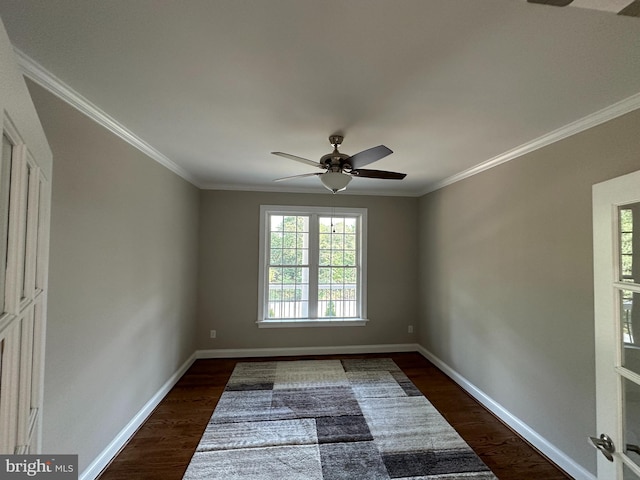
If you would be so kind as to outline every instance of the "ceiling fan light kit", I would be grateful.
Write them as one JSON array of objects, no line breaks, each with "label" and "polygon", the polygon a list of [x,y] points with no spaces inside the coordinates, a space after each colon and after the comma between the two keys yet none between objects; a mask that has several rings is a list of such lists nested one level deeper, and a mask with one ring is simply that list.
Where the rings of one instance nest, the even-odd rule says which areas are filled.
[{"label": "ceiling fan light kit", "polygon": [[338,172],[332,172],[330,171],[323,174],[319,175],[319,177],[324,186],[335,194],[340,191],[345,190],[352,178],[350,175],[345,174]]},{"label": "ceiling fan light kit", "polygon": [[270,152],[273,154],[325,170],[325,173],[311,173],[280,178],[273,181],[282,181],[311,176],[318,176],[325,187],[334,194],[345,189],[353,177],[402,180],[407,175],[402,173],[359,168],[384,158],[392,152],[388,147],[381,145],[363,151],[351,156],[337,151],[344,139],[342,135],[331,135],[328,140],[334,148],[333,152],[325,155],[317,162],[301,157],[281,152]]}]

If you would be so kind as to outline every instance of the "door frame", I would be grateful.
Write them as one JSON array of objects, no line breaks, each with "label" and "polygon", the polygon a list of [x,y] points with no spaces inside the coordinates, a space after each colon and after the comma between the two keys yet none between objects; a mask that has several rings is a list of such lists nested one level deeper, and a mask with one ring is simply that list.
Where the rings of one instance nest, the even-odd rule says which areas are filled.
[{"label": "door frame", "polygon": [[[632,173],[594,185],[592,190],[593,198],[594,325],[595,329],[596,415],[597,436],[605,432],[612,440],[616,448],[613,462],[608,461],[603,455],[597,454],[598,479],[622,479],[622,469],[625,462],[623,426],[624,418],[622,410],[623,393],[619,375],[627,377],[621,364],[622,354],[619,293],[621,282],[619,282],[619,244],[618,240],[619,220],[618,207],[640,201],[640,170]],[[633,380],[637,382],[640,377],[634,374]],[[640,476],[640,471],[630,466]]]}]

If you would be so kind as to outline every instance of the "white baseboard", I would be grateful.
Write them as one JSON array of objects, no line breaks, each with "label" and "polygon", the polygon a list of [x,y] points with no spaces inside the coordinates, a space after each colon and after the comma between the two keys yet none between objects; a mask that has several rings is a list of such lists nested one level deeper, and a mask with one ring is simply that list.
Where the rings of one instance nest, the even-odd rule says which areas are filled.
[{"label": "white baseboard", "polygon": [[117,454],[196,359],[265,357],[280,356],[349,354],[374,353],[409,352],[416,351],[433,363],[490,411],[565,471],[577,480],[597,480],[596,477],[495,401],[433,354],[418,344],[389,344],[385,345],[364,345],[276,348],[226,349],[198,350],[184,363],[118,434],[113,440],[80,475],[79,480],[94,480]]},{"label": "white baseboard", "polygon": [[79,476],[79,480],[94,480],[111,461],[145,421],[164,397],[184,374],[197,358],[194,352],[183,364],[129,422],[117,435],[110,443]]},{"label": "white baseboard", "polygon": [[596,477],[539,434],[524,422],[512,414],[441,360],[422,346],[418,345],[417,351],[439,368],[447,375],[485,407],[525,439],[567,473],[577,480],[597,480]]},{"label": "white baseboard", "polygon": [[193,353],[184,363],[118,434],[110,443],[79,476],[79,480],[94,480],[111,461],[145,421],[164,397],[184,374],[196,359],[219,358],[235,358],[302,355],[317,355],[371,353],[407,352],[418,350],[418,344],[391,344],[389,345],[364,345],[333,347],[268,348],[246,349],[231,349],[199,350]]},{"label": "white baseboard", "polygon": [[196,353],[196,358],[201,359],[226,358],[238,358],[284,356],[314,355],[349,354],[374,353],[409,352],[413,352],[418,351],[419,346],[416,344],[386,344],[384,345],[360,345],[338,346],[298,347],[238,349],[221,349],[199,350]]}]

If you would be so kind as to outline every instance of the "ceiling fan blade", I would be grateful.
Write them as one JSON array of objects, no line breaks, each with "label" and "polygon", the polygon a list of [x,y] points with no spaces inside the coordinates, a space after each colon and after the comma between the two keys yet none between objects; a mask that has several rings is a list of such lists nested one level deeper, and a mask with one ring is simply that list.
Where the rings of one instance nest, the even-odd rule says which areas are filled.
[{"label": "ceiling fan blade", "polygon": [[314,176],[323,175],[321,174],[323,173],[320,172],[316,173],[310,173],[297,175],[284,177],[273,180],[275,182],[290,180],[292,179],[299,178]]},{"label": "ceiling fan blade", "polygon": [[394,152],[387,147],[383,145],[379,145],[355,154],[349,158],[349,162],[354,169],[367,165],[383,158]]},{"label": "ceiling fan blade", "polygon": [[281,152],[270,152],[275,155],[276,155],[296,161],[309,165],[320,168],[324,168],[323,167],[320,163],[301,157]]},{"label": "ceiling fan blade", "polygon": [[387,179],[395,179],[400,180],[405,178],[406,174],[402,173],[386,171],[379,170],[361,169],[352,170],[351,174],[360,177],[368,178]]}]

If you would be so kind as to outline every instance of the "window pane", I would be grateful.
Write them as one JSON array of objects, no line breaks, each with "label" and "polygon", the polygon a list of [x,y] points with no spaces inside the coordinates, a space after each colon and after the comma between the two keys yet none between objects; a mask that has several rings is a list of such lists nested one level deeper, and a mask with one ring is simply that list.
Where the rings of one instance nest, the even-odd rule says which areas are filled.
[{"label": "window pane", "polygon": [[318,273],[319,283],[321,285],[326,284],[330,284],[331,282],[331,268],[327,267],[322,267],[318,269]]},{"label": "window pane", "polygon": [[335,268],[335,267],[331,269],[331,283],[334,284],[342,284],[344,281],[344,269],[342,268]]},{"label": "window pane", "polygon": [[309,260],[309,217],[305,215],[270,215],[270,228],[269,283],[268,306],[266,317],[274,319],[303,318],[308,316],[309,284],[308,264]]},{"label": "window pane", "polygon": [[303,232],[299,232],[296,237],[297,243],[296,247],[300,249],[304,248],[308,248],[309,244],[308,243],[308,233]]},{"label": "window pane", "polygon": [[[320,246],[318,278],[318,295],[319,299],[318,310],[319,317],[329,317],[346,318],[358,316],[357,292],[358,272],[357,267],[357,219],[346,217],[320,217],[320,229],[319,240]],[[343,268],[347,266],[355,268]]]},{"label": "window pane", "polygon": [[2,149],[0,159],[0,314],[5,312],[5,283],[6,279],[8,230],[11,168],[12,162],[12,145],[7,137],[3,134],[2,143]]},{"label": "window pane", "polygon": [[345,251],[344,254],[344,261],[343,265],[348,266],[356,266],[356,252],[354,251]]},{"label": "window pane", "polygon": [[281,265],[283,256],[282,249],[276,249],[272,248],[270,251],[270,259],[269,263],[273,265]]},{"label": "window pane", "polygon": [[622,290],[620,293],[620,311],[621,329],[620,336],[622,343],[622,365],[632,371],[640,374],[640,350],[638,347],[640,343],[640,308],[637,307],[640,305],[640,293],[636,293],[629,290]]},{"label": "window pane", "polygon": [[337,249],[341,249],[344,247],[343,236],[342,234],[336,233],[332,235],[332,249],[336,250]]},{"label": "window pane", "polygon": [[288,248],[296,248],[297,240],[297,234],[294,232],[285,232],[283,235],[283,247]]},{"label": "window pane", "polygon": [[44,221],[46,220],[45,209],[47,206],[43,184],[43,180],[39,178],[39,196],[38,194],[39,201],[38,214],[37,231],[36,254],[36,287],[42,289],[44,286],[44,273],[46,266],[45,259],[41,257],[42,246],[47,239],[43,237],[43,233],[45,226]]},{"label": "window pane", "polygon": [[640,476],[636,475],[626,464],[623,464],[623,480],[639,480]]},{"label": "window pane", "polygon": [[357,228],[357,219],[355,218],[345,218],[345,232],[351,233],[356,232]]},{"label": "window pane", "polygon": [[273,231],[282,231],[283,225],[282,227],[283,221],[283,216],[277,215],[271,215],[270,218],[270,225],[271,223],[270,230]]},{"label": "window pane", "polygon": [[297,216],[285,216],[284,219],[284,231],[289,232],[296,232],[297,230]]},{"label": "window pane", "polygon": [[342,251],[333,251],[331,257],[331,264],[335,266],[343,265],[344,263],[344,252]]},{"label": "window pane", "polygon": [[296,250],[294,249],[283,249],[282,252],[282,264],[285,265],[295,265],[297,262]]},{"label": "window pane", "polygon": [[345,246],[344,248],[348,250],[355,250],[356,248],[356,235],[354,234],[345,234]]},{"label": "window pane", "polygon": [[345,283],[348,283],[355,284],[357,280],[357,270],[354,268],[345,268],[344,271],[344,277]]},{"label": "window pane", "polygon": [[331,249],[331,234],[327,233],[320,233],[319,238],[319,248],[322,249]]},{"label": "window pane", "polygon": [[[624,393],[624,406],[623,410],[625,419],[625,427],[624,431],[626,448],[624,453],[639,466],[640,464],[640,455],[634,447],[640,446],[640,429],[638,428],[640,424],[640,387],[632,381],[624,379],[623,391]],[[628,446],[634,446],[631,448]]]},{"label": "window pane", "polygon": [[297,270],[299,269],[293,268],[283,268],[283,283],[286,284],[295,284],[297,279]]},{"label": "window pane", "polygon": [[270,267],[269,272],[269,282],[270,284],[281,283],[282,281],[282,268],[272,267]]},{"label": "window pane", "polygon": [[270,235],[270,244],[271,248],[282,248],[283,246],[283,234],[280,232],[272,232]]},{"label": "window pane", "polygon": [[28,165],[27,168],[27,173],[24,186],[24,197],[23,210],[22,214],[24,218],[23,229],[23,242],[22,247],[23,251],[22,260],[22,291],[21,298],[25,298],[29,287],[26,283],[28,282],[27,267],[28,263],[27,258],[30,252],[27,251],[28,237],[29,232],[28,229],[28,206],[30,190],[29,185],[32,174],[33,174],[32,167]]},{"label": "window pane", "polygon": [[620,275],[620,280],[625,282],[640,283],[640,264],[634,261],[634,255],[640,248],[640,232],[635,225],[637,219],[640,214],[640,203],[628,205],[619,208],[619,228],[618,237],[620,257],[619,259]]},{"label": "window pane", "polygon": [[272,301],[277,301],[282,300],[282,286],[280,285],[271,284],[269,288],[269,300]]},{"label": "window pane", "polygon": [[331,251],[329,250],[321,250],[319,256],[319,265],[323,266],[327,266],[330,265],[331,261]]}]

